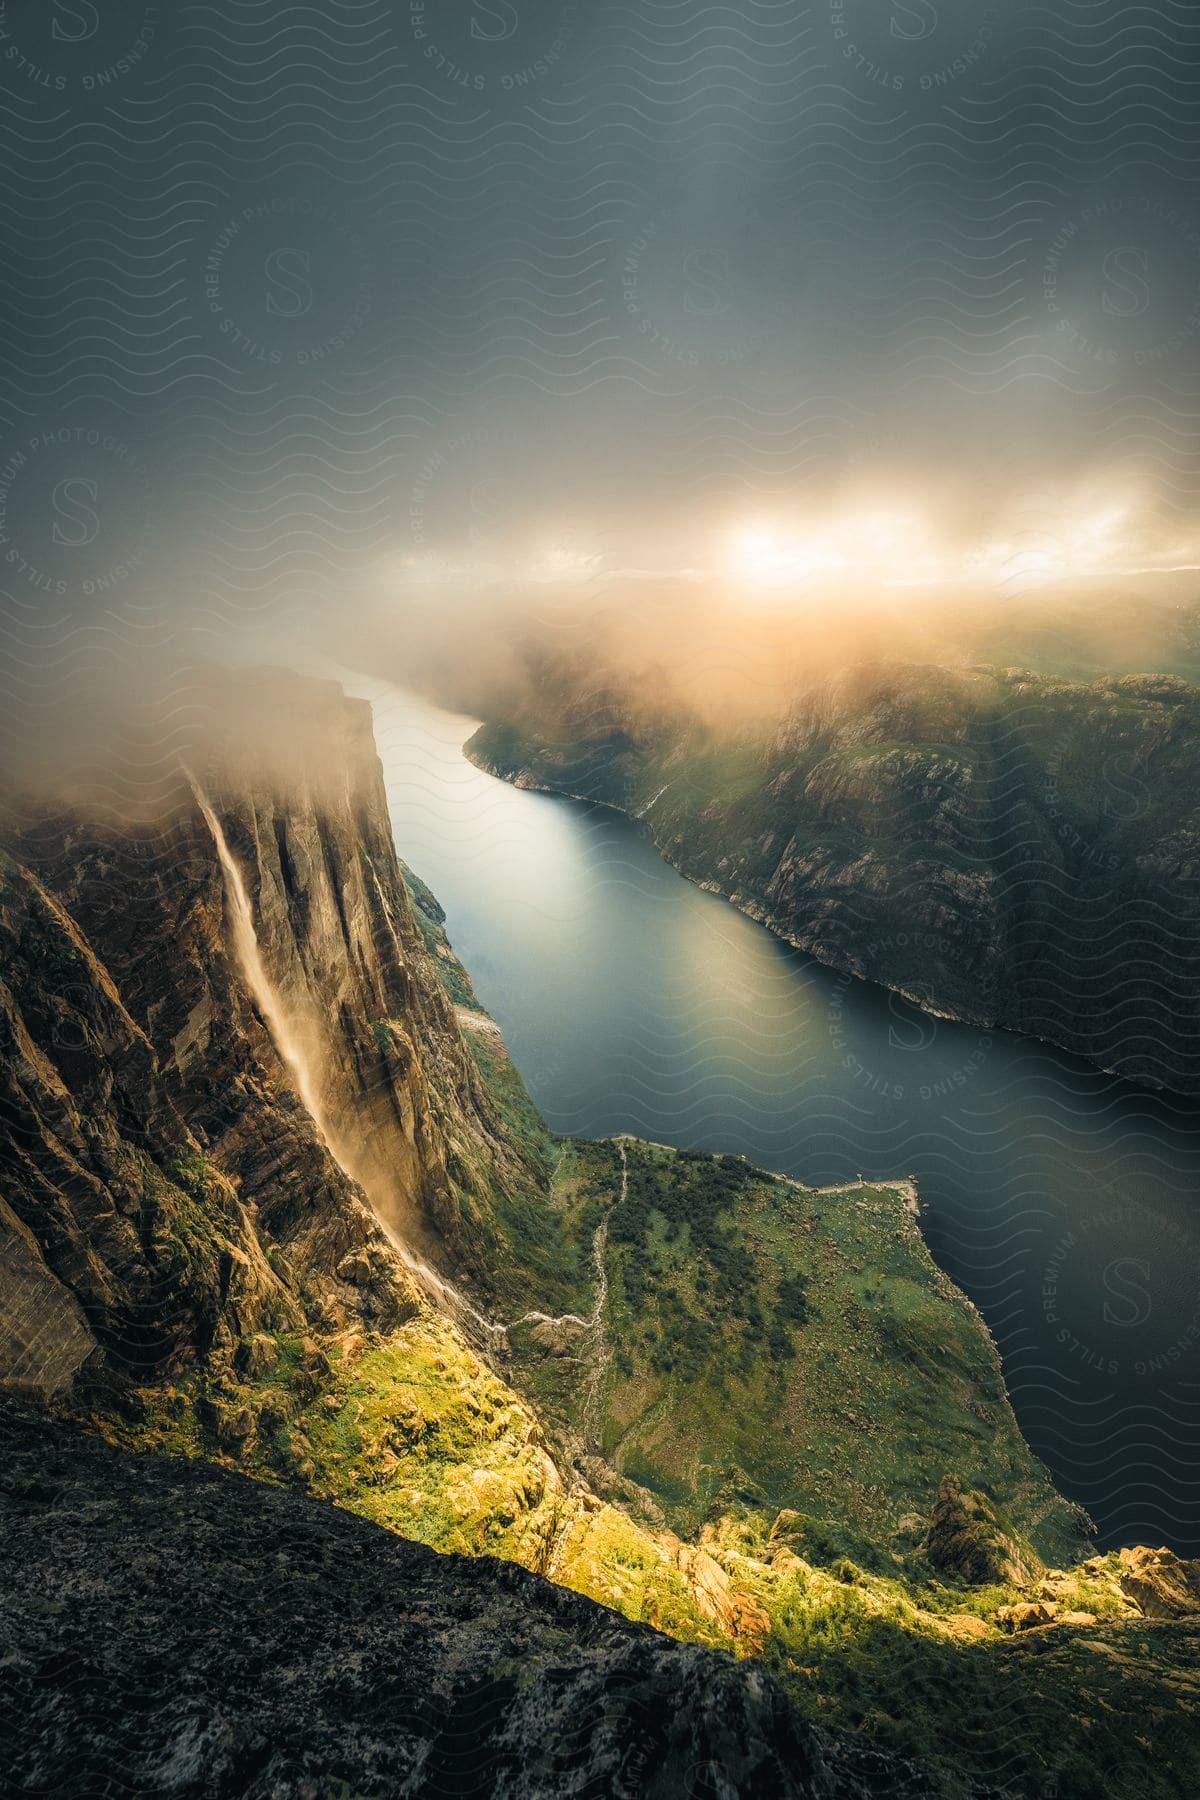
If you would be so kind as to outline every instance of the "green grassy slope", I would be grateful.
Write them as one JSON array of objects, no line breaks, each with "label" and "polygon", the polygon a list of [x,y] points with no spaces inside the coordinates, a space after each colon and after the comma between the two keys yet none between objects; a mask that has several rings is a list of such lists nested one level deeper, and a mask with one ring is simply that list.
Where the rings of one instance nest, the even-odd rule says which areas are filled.
[{"label": "green grassy slope", "polygon": [[[1076,1514],[1060,1500],[1018,1433],[983,1322],[928,1257],[906,1182],[810,1191],[742,1162],[625,1139],[594,1143],[550,1137],[496,1031],[469,991],[460,1015],[479,1070],[522,1154],[548,1170],[533,1196],[500,1195],[490,1229],[508,1270],[497,1284],[504,1332],[470,1332],[431,1308],[384,1331],[278,1323],[237,1345],[232,1376],[195,1367],[95,1422],[122,1444],[205,1457],[309,1490],[439,1550],[504,1557],[684,1639],[764,1656],[806,1715],[933,1764],[940,1800],[956,1800],[965,1778],[981,1778],[1031,1800],[1165,1800],[1200,1783],[1200,1618],[1153,1622],[1137,1614],[1118,1555],[1088,1559]],[[925,1538],[946,1474],[971,1489],[963,1519],[1019,1570],[972,1583]],[[441,922],[431,915],[431,943],[449,993],[464,992]],[[1013,1637],[1011,1609],[1032,1605],[1043,1626]]]}]

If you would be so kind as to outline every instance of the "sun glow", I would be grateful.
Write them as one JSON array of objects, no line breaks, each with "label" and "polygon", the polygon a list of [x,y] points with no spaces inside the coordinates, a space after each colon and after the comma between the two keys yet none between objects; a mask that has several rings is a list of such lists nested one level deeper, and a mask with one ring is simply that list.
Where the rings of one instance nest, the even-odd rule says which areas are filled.
[{"label": "sun glow", "polygon": [[844,513],[822,523],[780,524],[759,520],[736,528],[728,541],[726,571],[738,582],[752,586],[818,585],[860,575],[881,582],[892,577],[930,579],[937,573],[926,522],[908,513],[875,510]]},{"label": "sun glow", "polygon": [[743,528],[736,534],[730,548],[730,571],[737,577],[753,583],[790,583],[843,572],[847,565],[843,553],[814,536],[802,537],[767,524],[757,523]]},{"label": "sun glow", "polygon": [[804,520],[758,518],[734,525],[725,539],[722,558],[725,575],[745,591],[800,591],[823,587],[848,588],[860,581],[872,589],[968,583],[1020,588],[1096,576],[1148,572],[1195,562],[1195,547],[1156,542],[1156,531],[1131,496],[1114,497],[1111,492],[1069,496],[1041,495],[1022,511],[989,525],[941,528],[918,510],[865,506]]},{"label": "sun glow", "polygon": [[575,598],[591,588],[662,582],[712,587],[755,607],[777,608],[811,598],[868,599],[882,590],[933,590],[957,585],[965,591],[1019,591],[1077,580],[1193,569],[1200,560],[1200,544],[1185,533],[1165,536],[1160,516],[1143,504],[1137,487],[1097,483],[1065,492],[1042,490],[983,515],[907,495],[893,499],[862,493],[825,509],[761,511],[730,519],[708,540],[680,520],[646,538],[581,530],[574,521],[546,521],[530,537],[424,545],[387,561],[383,577],[410,589],[440,592],[450,589],[484,592],[518,587]]}]

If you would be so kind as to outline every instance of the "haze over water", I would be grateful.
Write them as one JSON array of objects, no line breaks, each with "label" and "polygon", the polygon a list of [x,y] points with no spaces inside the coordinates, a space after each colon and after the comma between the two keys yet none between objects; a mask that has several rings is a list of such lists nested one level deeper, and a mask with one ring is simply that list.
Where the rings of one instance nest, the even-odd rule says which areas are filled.
[{"label": "haze over water", "polygon": [[731,1151],[815,1185],[915,1173],[924,1204],[923,1227],[933,1255],[981,1309],[999,1345],[1020,1426],[1065,1493],[1085,1506],[1099,1526],[1101,1544],[1166,1541],[1185,1553],[1200,1552],[1200,1116],[1194,1103],[1137,1089],[1046,1045],[933,1020],[887,992],[828,970],[674,872],[658,855],[644,826],[580,802],[517,790],[475,769],[461,752],[475,722],[440,711],[400,689],[355,674],[344,685],[372,702],[398,851],[445,907],[448,933],[544,1115],[557,1132],[596,1136],[625,1131],[674,1144]]}]

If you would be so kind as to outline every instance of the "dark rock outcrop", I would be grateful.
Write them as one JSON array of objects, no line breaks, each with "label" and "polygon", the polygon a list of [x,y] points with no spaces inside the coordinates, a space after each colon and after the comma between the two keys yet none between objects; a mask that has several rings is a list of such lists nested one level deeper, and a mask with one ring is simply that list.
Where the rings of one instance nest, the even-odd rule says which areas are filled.
[{"label": "dark rock outcrop", "polygon": [[439,1555],[315,1501],[203,1466],[118,1453],[10,1403],[0,1403],[0,1603],[5,1649],[0,1732],[7,1795],[170,1794],[178,1800],[324,1800],[331,1795],[560,1800],[571,1794],[660,1800],[914,1800],[968,1789],[804,1724],[761,1666],[677,1643],[509,1564]]},{"label": "dark rock outcrop", "polygon": [[1042,1573],[1043,1565],[1031,1546],[1010,1526],[1003,1522],[986,1496],[975,1490],[966,1489],[956,1477],[948,1476],[942,1479],[923,1546],[930,1560],[941,1573],[971,1585],[1002,1583],[1023,1587]]}]

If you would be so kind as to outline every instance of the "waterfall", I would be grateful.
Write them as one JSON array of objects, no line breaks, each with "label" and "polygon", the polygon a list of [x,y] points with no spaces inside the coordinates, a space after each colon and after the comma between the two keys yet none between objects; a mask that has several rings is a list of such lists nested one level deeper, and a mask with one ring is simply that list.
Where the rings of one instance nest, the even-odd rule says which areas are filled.
[{"label": "waterfall", "polygon": [[264,964],[251,906],[242,875],[230,849],[221,823],[195,777],[185,766],[183,771],[215,845],[229,903],[233,947],[240,970],[259,1009],[273,1043],[293,1081],[295,1089],[332,1158],[342,1173],[365,1193],[379,1225],[411,1274],[430,1295],[493,1336],[508,1329],[485,1318],[448,1282],[414,1254],[387,1222],[385,1197],[373,1191],[374,1182],[353,1167],[355,1159],[330,1122],[322,1102],[318,1074]]},{"label": "waterfall", "polygon": [[228,846],[223,827],[196,780],[185,770],[197,803],[211,833],[223,873],[229,905],[235,955],[243,975],[265,1021],[273,1043],[293,1079],[298,1094],[335,1160],[339,1162],[321,1102],[317,1078],[291,1025],[276,990],[267,975],[243,878]]}]

